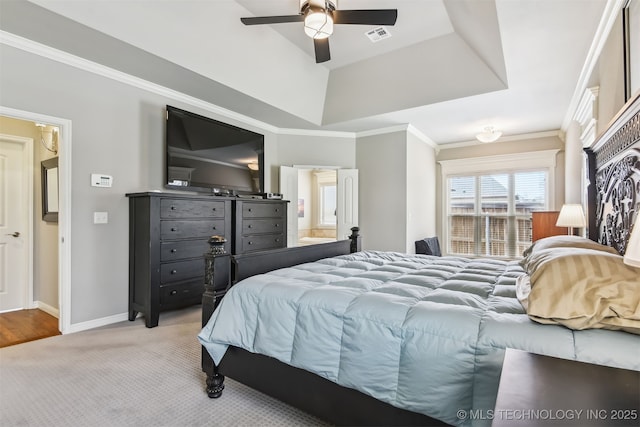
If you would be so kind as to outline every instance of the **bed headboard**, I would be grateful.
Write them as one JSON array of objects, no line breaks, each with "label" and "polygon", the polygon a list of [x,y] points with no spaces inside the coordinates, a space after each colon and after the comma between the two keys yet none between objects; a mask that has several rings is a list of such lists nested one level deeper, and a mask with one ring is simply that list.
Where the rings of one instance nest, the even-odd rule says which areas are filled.
[{"label": "bed headboard", "polygon": [[633,224],[640,219],[638,215],[640,208],[640,91],[627,103],[613,120],[608,128],[591,147],[586,149],[588,166],[588,185],[587,189],[589,238],[616,249],[620,254],[624,254]]}]

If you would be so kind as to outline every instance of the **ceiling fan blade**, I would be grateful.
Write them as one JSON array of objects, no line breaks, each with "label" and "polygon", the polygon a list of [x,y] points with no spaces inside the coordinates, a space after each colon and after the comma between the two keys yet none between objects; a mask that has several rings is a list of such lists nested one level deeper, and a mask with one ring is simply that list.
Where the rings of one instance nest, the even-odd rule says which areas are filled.
[{"label": "ceiling fan blade", "polygon": [[397,17],[397,9],[372,9],[368,10],[336,10],[332,12],[333,16],[334,24],[350,24],[373,25],[387,25],[391,26],[395,24]]},{"label": "ceiling fan blade", "polygon": [[315,53],[316,59],[316,63],[320,63],[325,62],[330,60],[330,53],[328,37],[323,39],[313,39],[314,43]]},{"label": "ceiling fan blade", "polygon": [[295,15],[276,16],[258,17],[248,17],[240,18],[241,22],[247,25],[272,24],[282,23],[297,22],[304,22],[304,15],[300,14]]}]

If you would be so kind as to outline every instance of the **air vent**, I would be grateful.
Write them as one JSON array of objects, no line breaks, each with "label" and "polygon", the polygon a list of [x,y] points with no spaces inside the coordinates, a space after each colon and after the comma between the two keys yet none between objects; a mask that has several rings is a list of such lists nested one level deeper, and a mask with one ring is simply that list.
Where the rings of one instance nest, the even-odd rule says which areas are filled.
[{"label": "air vent", "polygon": [[370,40],[375,43],[381,40],[391,37],[391,35],[387,29],[383,27],[378,27],[365,33]]}]

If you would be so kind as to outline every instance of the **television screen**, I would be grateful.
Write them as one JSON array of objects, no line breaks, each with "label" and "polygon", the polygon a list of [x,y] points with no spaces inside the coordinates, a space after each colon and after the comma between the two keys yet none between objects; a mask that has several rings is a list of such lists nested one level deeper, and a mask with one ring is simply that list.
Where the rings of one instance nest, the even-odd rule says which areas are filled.
[{"label": "television screen", "polygon": [[263,193],[263,183],[264,177],[263,164],[264,136],[257,133],[167,105],[166,144],[166,166],[167,188],[210,192],[224,194],[252,194]]}]

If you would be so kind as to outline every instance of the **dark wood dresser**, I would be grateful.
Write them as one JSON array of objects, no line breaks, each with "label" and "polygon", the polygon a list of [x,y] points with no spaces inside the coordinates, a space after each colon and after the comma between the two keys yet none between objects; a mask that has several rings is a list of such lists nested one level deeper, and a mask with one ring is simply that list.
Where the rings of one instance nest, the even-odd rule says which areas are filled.
[{"label": "dark wood dresser", "polygon": [[286,202],[282,201],[262,200],[237,200],[234,205],[235,229],[233,254],[239,254],[286,247],[287,207]]},{"label": "dark wood dresser", "polygon": [[160,312],[201,303],[204,287],[205,266],[204,255],[209,249],[208,240],[213,234],[226,238],[225,251],[231,255],[286,247],[287,202],[282,200],[242,199],[215,196],[152,192],[126,194],[130,203],[129,273],[129,320],[134,320],[138,313],[143,313],[146,327],[158,326]]}]

